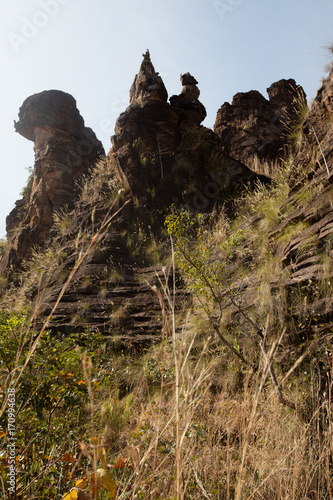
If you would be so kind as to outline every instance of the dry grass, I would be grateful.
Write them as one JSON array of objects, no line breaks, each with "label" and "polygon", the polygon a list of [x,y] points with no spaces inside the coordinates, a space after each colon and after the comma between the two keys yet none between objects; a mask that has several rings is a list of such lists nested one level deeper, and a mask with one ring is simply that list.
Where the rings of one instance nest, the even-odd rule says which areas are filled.
[{"label": "dry grass", "polygon": [[[277,179],[275,187],[269,190],[262,186],[247,196],[239,210],[239,219],[231,224],[222,214],[211,237],[211,244],[220,252],[225,240],[242,226],[244,238],[234,255],[227,272],[238,273],[241,265],[246,274],[245,262],[252,261],[247,275],[257,275],[259,283],[255,313],[260,320],[269,314],[268,331],[270,350],[261,358],[257,339],[238,324],[233,326],[235,332],[238,327],[249,364],[245,366],[213,337],[213,329],[208,320],[203,320],[200,310],[187,312],[188,318],[175,313],[172,291],[161,283],[166,329],[162,343],[153,347],[141,358],[125,360],[126,369],[119,364],[119,378],[126,381],[127,393],[117,407],[126,408],[126,398],[131,394],[131,410],[109,449],[110,462],[116,464],[123,457],[122,467],[113,467],[113,476],[118,486],[117,499],[239,499],[332,500],[333,480],[331,469],[333,427],[331,403],[332,391],[332,344],[330,340],[317,353],[315,340],[309,343],[306,350],[294,349],[282,366],[277,359],[285,359],[286,340],[281,340],[288,321],[288,306],[282,280],[281,287],[272,293],[271,280],[282,272],[281,262],[275,254],[276,244],[285,243],[304,226],[298,225],[285,232],[278,242],[270,240],[267,233],[282,220],[281,207],[287,198],[287,184],[285,176]],[[279,384],[283,386],[285,397],[294,402],[296,408],[292,409],[280,402],[269,375],[272,364],[277,369]],[[330,264],[327,259],[323,262],[325,269],[325,280],[330,272]],[[249,213],[253,216],[250,232],[245,232]],[[177,318],[184,328],[181,335],[176,335]]]},{"label": "dry grass", "polygon": [[[332,451],[332,419],[328,416],[332,383],[331,374],[327,388],[329,392],[321,403],[317,403],[304,420],[302,412],[302,390],[294,388],[294,396],[299,398],[300,409],[295,412],[280,404],[271,391],[270,384],[266,383],[267,367],[263,367],[262,375],[248,371],[243,374],[242,391],[231,391],[222,379],[218,395],[212,391],[210,382],[214,374],[213,358],[209,355],[211,363],[205,364],[206,349],[199,358],[193,359],[193,343],[187,345],[181,340],[177,345],[177,365],[179,369],[179,385],[177,389],[175,377],[161,383],[159,391],[152,394],[147,399],[134,402],[130,419],[132,423],[125,432],[127,444],[118,455],[122,455],[127,465],[115,473],[119,499],[141,498],[158,499],[170,498],[189,499],[213,498],[217,499],[250,498],[295,499],[330,499],[330,490],[333,486],[329,465]],[[167,352],[170,346],[164,345]]]},{"label": "dry grass", "polygon": [[247,166],[253,171],[259,174],[264,175],[270,178],[275,179],[281,175],[281,171],[285,168],[284,167],[282,160],[277,159],[273,161],[266,160],[260,159],[257,155],[253,155],[251,161],[249,161]]},{"label": "dry grass", "polygon": [[319,380],[317,369],[305,374],[303,365],[306,355],[296,358],[283,383],[288,397],[295,401],[297,410],[292,410],[279,402],[268,375],[275,351],[274,344],[264,363],[244,368],[238,358],[231,358],[228,352],[209,336],[209,327],[203,336],[200,329],[207,328],[207,323],[189,318],[179,338],[176,333],[172,293],[164,286],[165,301],[168,305],[168,333],[161,344],[150,349],[144,358],[145,374],[139,378],[137,371],[132,372],[131,393],[133,397],[129,422],[121,431],[127,445],[112,457],[114,461],[124,458],[124,464],[114,475],[118,488],[118,499],[200,499],[204,498],[225,499],[332,499],[333,480],[330,467],[332,455],[332,416],[331,412],[332,370],[331,349],[320,367],[326,371],[325,382]]},{"label": "dry grass", "polygon": [[[285,171],[271,189],[260,185],[255,191],[246,195],[240,204],[238,219],[231,223],[222,213],[209,240],[216,260],[223,256],[223,244],[241,229],[242,234],[225,272],[230,280],[243,271],[242,279],[255,277],[258,284],[250,318],[266,323],[267,345],[265,356],[261,356],[258,338],[237,316],[230,315],[228,326],[221,324],[232,343],[238,342],[248,361],[246,365],[219,342],[209,318],[203,319],[202,309],[177,311],[175,307],[175,291],[161,281],[157,291],[162,307],[163,341],[136,355],[114,349],[110,352],[109,359],[100,369],[112,373],[109,383],[99,387],[93,377],[93,368],[87,356],[82,361],[88,392],[85,411],[89,416],[86,430],[92,441],[78,441],[75,462],[71,467],[72,478],[84,462],[89,478],[95,477],[100,466],[102,447],[107,450],[108,474],[117,485],[117,500],[142,499],[159,500],[212,499],[333,500],[332,455],[333,422],[331,405],[333,384],[332,337],[330,331],[319,345],[316,339],[304,340],[303,346],[288,346],[283,333],[290,323],[282,276],[280,286],[272,292],[271,281],[282,274],[281,261],[275,253],[277,244],[287,244],[290,238],[303,229],[302,223],[286,230],[279,239],[272,240],[268,233],[284,218],[281,209],[288,195]],[[76,262],[65,282],[49,320],[76,271],[99,238],[82,238],[77,239]],[[31,349],[19,374],[10,373],[5,385],[18,384],[47,326],[47,322],[35,338],[31,337]],[[31,269],[35,266],[33,281],[58,262],[49,248],[49,260],[36,254],[31,261]],[[272,365],[277,370],[279,383],[287,398],[295,402],[295,410],[281,403],[269,376]],[[84,186],[82,202],[89,203],[94,199],[97,177],[103,174],[103,164],[96,169],[96,177]],[[323,279],[327,285],[331,272],[331,260],[322,257]],[[128,305],[124,304],[115,314],[114,320],[119,323],[127,314]],[[91,489],[85,498],[106,499],[106,491],[93,494]],[[60,216],[57,220],[60,233],[66,230],[68,221]],[[109,213],[95,234],[106,228],[113,218]],[[174,251],[170,269],[175,284]],[[159,249],[155,240],[151,252],[158,257]],[[123,278],[120,273],[109,275],[117,282]],[[302,297],[296,298],[296,305],[302,306]],[[311,201],[304,195],[303,204]],[[65,492],[57,490],[58,498]]]}]

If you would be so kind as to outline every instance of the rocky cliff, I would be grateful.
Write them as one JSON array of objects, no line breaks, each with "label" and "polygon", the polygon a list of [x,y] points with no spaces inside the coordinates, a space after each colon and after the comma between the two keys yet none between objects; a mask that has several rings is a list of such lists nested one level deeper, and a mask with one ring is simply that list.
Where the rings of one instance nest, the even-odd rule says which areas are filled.
[{"label": "rocky cliff", "polygon": [[255,160],[272,162],[286,156],[286,149],[291,143],[292,132],[299,119],[302,109],[306,108],[306,96],[301,86],[296,84],[295,79],[281,80],[271,85],[267,90],[268,100],[257,91],[252,91],[244,93],[236,93],[231,104],[225,102],[218,111],[214,129],[221,139],[222,147],[225,152],[246,165],[251,166],[255,164]]},{"label": "rocky cliff", "polygon": [[30,198],[26,206],[20,201],[16,202],[16,207],[8,216],[6,222],[7,236],[11,243],[12,247],[9,252],[5,252],[1,265],[2,272],[12,266],[18,265],[29,253],[29,249],[33,246],[43,244],[53,224],[53,214],[67,208],[72,208],[78,192],[78,184],[97,160],[105,154],[103,147],[92,130],[84,125],[84,121],[77,108],[75,98],[61,91],[51,90],[30,96],[23,104],[19,111],[19,119],[15,124],[16,131],[29,140],[34,141],[35,160],[33,182]]},{"label": "rocky cliff", "polygon": [[130,189],[132,196],[139,198],[142,210],[147,207],[149,211],[155,208],[169,207],[172,203],[184,203],[194,208],[207,208],[217,201],[224,201],[232,192],[249,183],[254,183],[259,177],[240,162],[230,157],[222,151],[219,138],[213,131],[201,125],[206,115],[206,111],[199,99],[200,93],[195,78],[188,73],[181,76],[182,88],[180,95],[170,97],[170,103],[167,102],[168,95],[162,80],[155,70],[147,51],[130,91],[130,105],[118,118],[115,129],[115,134],[112,138],[112,148],[108,155],[108,162],[120,180]]},{"label": "rocky cliff", "polygon": [[283,232],[284,228],[291,224],[302,224],[304,229],[297,233],[286,246],[280,247],[280,252],[290,276],[287,285],[301,284],[310,286],[306,306],[309,314],[330,315],[333,311],[332,292],[323,297],[321,283],[326,280],[330,289],[333,275],[333,253],[332,249],[333,219],[332,187],[333,179],[333,134],[332,123],[333,101],[333,69],[320,89],[299,131],[299,139],[298,151],[293,160],[289,180],[290,192],[283,208],[285,214],[284,221],[276,227],[272,235]]},{"label": "rocky cliff", "polygon": [[[288,128],[289,135],[275,136],[276,130],[274,126],[270,144],[266,144],[262,137],[239,149],[240,154],[245,162],[251,162],[251,150],[254,155],[262,154],[264,159],[278,157],[278,143],[284,144],[281,156],[283,164],[289,173],[288,182],[282,187],[278,187],[279,196],[275,198],[273,187],[271,201],[268,194],[263,200],[263,208],[259,210],[249,211],[247,222],[241,226],[254,234],[259,230],[259,237],[267,238],[268,250],[263,251],[266,260],[272,259],[281,266],[279,274],[272,276],[269,282],[269,295],[283,295],[288,308],[288,315],[296,321],[301,335],[312,335],[314,330],[318,333],[331,335],[333,308],[332,282],[333,274],[333,202],[332,194],[333,172],[333,131],[332,127],[333,97],[333,69],[320,88],[310,109],[304,106],[303,91],[299,90],[302,105],[288,123],[294,123],[294,128]],[[239,114],[234,130],[236,138],[242,136],[240,124],[250,113],[250,108],[258,110],[258,101],[267,109],[271,109],[257,93],[252,91],[234,99],[232,112]],[[244,307],[251,308],[260,301],[260,287],[266,278],[256,271],[247,271],[246,284],[243,284],[242,303]],[[237,263],[236,272],[244,265],[258,267],[265,265],[258,256],[252,262],[248,255],[253,244],[249,235],[243,255]],[[226,146],[229,152],[231,147],[238,147],[238,142],[226,139]],[[218,112],[217,125],[221,119],[221,110],[230,108],[224,105]],[[229,302],[229,312],[238,312],[233,303]],[[279,99],[278,103],[287,109],[287,102]],[[246,95],[250,98],[248,111],[245,106]],[[280,82],[270,88],[282,88]],[[242,106],[239,105],[239,99],[244,100]],[[276,166],[276,162],[271,162],[272,168]],[[232,278],[237,280],[237,274]],[[321,323],[317,323],[319,317]]]},{"label": "rocky cliff", "polygon": [[[235,201],[244,190],[255,186],[257,181],[270,183],[267,177],[248,168],[255,158],[271,161],[280,158],[287,150],[296,152],[295,142],[290,148],[291,133],[298,132],[297,154],[290,173],[290,192],[279,223],[270,231],[273,239],[291,225],[301,221],[307,226],[287,244],[279,244],[277,251],[290,275],[287,287],[305,280],[321,280],[322,274],[318,246],[327,247],[333,225],[331,198],[331,166],[328,175],[325,165],[331,162],[333,148],[330,118],[333,91],[332,73],[319,93],[307,119],[300,121],[300,102],[305,110],[305,92],[292,80],[281,80],[268,89],[269,101],[255,91],[235,95],[232,105],[224,104],[218,112],[214,132],[201,124],[206,115],[196,79],[187,72],[181,76],[182,88],[179,95],[169,98],[161,78],[155,70],[147,50],[131,88],[129,106],[117,120],[110,150],[107,157],[92,167],[105,154],[93,131],[85,127],[72,96],[59,91],[46,91],[28,98],[20,110],[16,130],[34,143],[35,155],[34,178],[29,204],[22,209],[21,201],[7,219],[9,247],[4,253],[0,265],[1,272],[15,282],[15,268],[25,272],[20,292],[23,300],[38,300],[38,314],[44,319],[51,311],[65,285],[65,290],[50,324],[51,329],[67,332],[88,326],[129,339],[154,337],[162,329],[161,302],[155,287],[167,277],[161,263],[165,257],[164,217],[171,204],[188,208],[189,212],[217,210],[223,206],[229,217],[233,217]],[[321,313],[330,313],[333,305],[327,296],[324,301],[318,296],[311,307]],[[187,300],[181,280],[177,278],[178,308]],[[45,269],[42,281],[35,279],[31,270],[39,265]],[[68,285],[66,280],[83,253],[85,258]],[[305,203],[302,190],[319,193],[310,203]],[[7,293],[6,305],[14,298]],[[251,292],[248,299],[249,306],[254,299]],[[89,248],[89,239],[98,244]],[[111,214],[116,212],[116,216],[106,224]],[[40,254],[31,251],[40,246]]]},{"label": "rocky cliff", "polygon": [[[104,332],[127,329],[127,336],[156,334],[156,321],[160,305],[152,286],[161,271],[153,265],[156,259],[151,257],[151,247],[163,247],[163,217],[171,204],[187,206],[191,211],[206,210],[232,199],[235,194],[260,179],[265,182],[266,178],[253,173],[245,165],[223,153],[219,137],[201,124],[207,114],[199,98],[198,82],[188,73],[181,76],[182,89],[179,96],[171,96],[169,104],[167,91],[161,78],[155,70],[147,50],[130,91],[130,104],[117,120],[111,148],[105,161],[86,178],[93,163],[103,155],[103,148],[91,130],[86,128],[72,97],[60,91],[48,91],[28,98],[20,110],[16,130],[35,144],[34,182],[28,206],[12,212],[7,219],[8,238],[11,243],[1,259],[1,271],[11,279],[23,258],[28,259],[23,268],[31,267],[32,250],[38,246],[52,249],[52,255],[57,255],[55,268],[52,264],[43,282],[47,290],[38,311],[45,316],[50,312],[71,268],[75,265],[77,254],[78,228],[92,236],[108,213],[114,187],[124,190],[128,204],[113,223],[113,231],[103,230],[99,236],[103,249],[91,251],[68,287],[54,316],[52,328],[69,331],[77,326],[89,325]],[[59,236],[59,224],[54,224],[55,214],[63,211],[69,222],[64,230],[64,222]],[[77,184],[81,180],[90,194],[87,199],[78,195]],[[29,283],[28,294],[32,299],[38,292],[37,283]]]},{"label": "rocky cliff", "polygon": [[[147,52],[130,90],[130,104],[118,119],[107,158],[92,131],[86,128],[71,96],[58,91],[44,92],[26,99],[15,128],[35,144],[34,181],[7,220],[8,244],[0,258],[1,318],[0,357],[2,428],[6,430],[16,400],[19,433],[16,448],[20,450],[18,498],[88,498],[96,485],[124,498],[243,498],[332,500],[332,467],[333,304],[332,293],[333,265],[333,69],[309,110],[302,91],[291,79],[271,85],[268,100],[255,91],[235,96],[232,105],[223,105],[217,116],[215,132],[201,125],[206,113],[196,79],[187,72],[181,76],[180,94],[168,100],[167,91]],[[1,458],[2,489],[6,488],[11,478]],[[2,431],[1,456],[8,454],[6,437]],[[105,467],[96,469],[98,454]]]}]

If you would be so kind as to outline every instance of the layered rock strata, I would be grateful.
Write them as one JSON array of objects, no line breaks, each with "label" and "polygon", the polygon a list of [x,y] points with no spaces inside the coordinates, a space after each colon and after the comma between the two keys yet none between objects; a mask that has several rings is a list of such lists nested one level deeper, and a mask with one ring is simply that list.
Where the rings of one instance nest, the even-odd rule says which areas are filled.
[{"label": "layered rock strata", "polygon": [[333,297],[332,290],[333,268],[333,200],[332,190],[333,180],[333,128],[332,124],[333,108],[333,68],[328,77],[320,88],[308,114],[299,130],[299,148],[292,164],[289,180],[290,190],[289,196],[283,208],[286,214],[283,221],[275,230],[275,235],[283,232],[287,227],[299,225],[302,229],[291,238],[287,246],[281,249],[281,256],[290,274],[286,286],[297,286],[308,291],[308,296],[305,301],[305,306],[311,315],[333,315]]},{"label": "layered rock strata", "polygon": [[[35,144],[35,174],[30,201],[18,229],[19,236],[12,236],[13,250],[1,262],[2,270],[6,270],[28,254],[33,244],[41,244],[51,233],[54,212],[67,206],[68,219],[56,241],[49,240],[51,252],[58,256],[42,284],[46,288],[38,310],[42,318],[50,313],[75,262],[80,228],[84,228],[87,237],[93,238],[94,232],[110,211],[110,201],[115,197],[110,186],[119,183],[115,189],[124,186],[128,203],[126,207],[112,223],[112,230],[105,230],[98,236],[98,245],[87,256],[66,289],[49,326],[53,330],[67,332],[90,325],[106,334],[118,332],[123,338],[125,329],[128,338],[156,335],[161,330],[160,302],[157,294],[152,289],[159,277],[164,279],[164,271],[154,267],[149,255],[149,245],[161,237],[164,216],[171,204],[186,206],[191,211],[208,210],[225,201],[260,178],[241,163],[222,152],[219,137],[212,131],[202,126],[207,111],[199,100],[200,93],[195,78],[188,73],[181,76],[182,89],[179,96],[168,97],[163,81],[155,70],[147,50],[130,91],[130,104],[117,121],[110,151],[101,178],[95,178],[91,197],[76,199],[76,184],[103,151],[93,132],[85,127],[72,97],[62,92],[49,91],[31,97],[22,105],[16,130]],[[13,235],[17,220],[12,214],[8,220],[9,236]],[[36,285],[29,288],[30,299],[40,292]],[[181,284],[177,281],[177,295],[182,297]]]}]

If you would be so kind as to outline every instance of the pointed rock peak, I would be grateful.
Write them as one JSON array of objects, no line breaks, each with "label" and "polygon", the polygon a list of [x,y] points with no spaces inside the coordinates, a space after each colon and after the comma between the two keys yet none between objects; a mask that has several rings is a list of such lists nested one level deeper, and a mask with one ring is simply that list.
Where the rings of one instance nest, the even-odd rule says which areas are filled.
[{"label": "pointed rock peak", "polygon": [[270,86],[267,91],[271,105],[275,107],[280,108],[286,107],[289,108],[295,106],[295,104],[301,105],[301,103],[306,103],[306,95],[303,89],[300,85],[297,85],[294,79],[281,79]]},{"label": "pointed rock peak", "polygon": [[188,85],[194,85],[198,84],[198,81],[188,72],[183,75],[184,74],[181,74],[180,79],[183,86]]},{"label": "pointed rock peak", "polygon": [[149,49],[147,49],[146,53],[142,55],[144,57],[144,61],[148,61],[151,62],[150,53]]},{"label": "pointed rock peak", "polygon": [[156,71],[151,61],[149,50],[147,50],[143,57],[139,73],[135,77],[134,81],[130,90],[130,104],[136,104],[143,105],[146,101],[160,100],[167,101],[168,95],[162,79]]},{"label": "pointed rock peak", "polygon": [[141,64],[140,71],[140,73],[144,73],[147,75],[153,75],[157,74],[158,75],[159,74],[155,72],[155,69],[151,61],[149,49],[148,48],[145,54],[143,54],[143,60]]}]

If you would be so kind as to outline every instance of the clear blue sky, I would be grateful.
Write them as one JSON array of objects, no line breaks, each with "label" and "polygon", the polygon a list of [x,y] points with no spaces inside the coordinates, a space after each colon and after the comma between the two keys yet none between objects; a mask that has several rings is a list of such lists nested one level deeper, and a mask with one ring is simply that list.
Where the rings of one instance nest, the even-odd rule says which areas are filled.
[{"label": "clear blue sky", "polygon": [[175,0],[2,0],[0,23],[0,90],[1,108],[0,127],[1,149],[0,237],[5,234],[5,217],[13,207],[28,176],[26,167],[33,165],[33,143],[14,133],[13,122],[24,99],[30,95],[48,89],[59,89],[72,94],[87,125],[93,128],[108,152],[116,118],[127,107],[129,89],[141,63],[143,53],[148,47],[156,70],[160,72],[170,96],[181,91],[179,75],[188,71],[197,78],[201,92],[201,100],[207,110],[206,126],[213,127],[218,108],[226,101],[230,102],[235,93],[255,89],[266,95],[266,88],[272,83],[282,78],[293,78],[303,86],[309,98],[314,98],[329,59],[323,47],[333,41],[333,0]]}]

